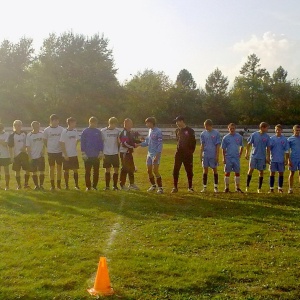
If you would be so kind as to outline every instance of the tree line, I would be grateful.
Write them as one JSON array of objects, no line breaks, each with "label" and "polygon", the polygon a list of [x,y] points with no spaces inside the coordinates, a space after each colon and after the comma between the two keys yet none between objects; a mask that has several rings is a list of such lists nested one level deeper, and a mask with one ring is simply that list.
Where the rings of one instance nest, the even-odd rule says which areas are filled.
[{"label": "tree line", "polygon": [[215,124],[225,124],[232,122],[239,124],[256,124],[263,120],[273,124],[293,124],[297,122],[300,110],[300,86],[298,80],[287,80],[288,73],[281,65],[271,74],[261,66],[260,61],[256,54],[250,54],[232,84],[218,67],[209,75],[203,88],[197,85],[191,73],[185,69],[181,70],[174,83],[163,71],[157,72],[147,69],[134,75],[122,85],[116,78],[117,70],[115,65],[112,51],[109,47],[109,40],[99,34],[89,37],[71,32],[67,32],[60,35],[51,34],[44,40],[38,54],[33,47],[33,40],[29,38],[21,38],[16,44],[4,39],[0,46],[0,119],[5,124],[9,124],[15,119],[20,119],[26,122],[37,120],[48,123],[49,114],[58,113],[62,119],[71,116],[75,116],[79,124],[85,124],[90,116],[95,115],[103,124],[111,115],[121,118],[130,117],[137,124],[143,124],[144,119],[149,116],[155,116],[160,124],[172,123],[175,116],[180,114],[184,115],[190,124],[202,124],[205,119],[212,118]]}]

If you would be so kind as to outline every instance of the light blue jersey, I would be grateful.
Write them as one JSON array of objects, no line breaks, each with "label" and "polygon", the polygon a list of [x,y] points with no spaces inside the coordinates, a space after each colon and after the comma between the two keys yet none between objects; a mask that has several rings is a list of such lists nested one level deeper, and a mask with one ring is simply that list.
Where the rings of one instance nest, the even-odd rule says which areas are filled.
[{"label": "light blue jersey", "polygon": [[210,131],[205,130],[201,133],[200,138],[200,142],[202,146],[203,144],[203,157],[206,158],[215,158],[216,156],[216,151],[217,145],[221,144],[221,140],[220,133],[216,130],[214,129]]},{"label": "light blue jersey", "polygon": [[247,139],[248,144],[252,144],[251,156],[252,158],[265,160],[266,158],[266,148],[269,147],[270,147],[270,138],[268,134],[264,133],[261,134],[259,131],[255,131],[257,132],[252,133],[248,139],[248,141]]},{"label": "light blue jersey", "polygon": [[226,158],[239,158],[240,148],[241,147],[243,147],[243,139],[241,135],[237,133],[233,134],[233,135],[229,133],[230,134],[226,134],[223,138],[221,146],[222,149],[226,150]]},{"label": "light blue jersey", "polygon": [[289,146],[291,150],[290,155],[291,160],[294,161],[300,161],[300,136],[296,136],[294,135],[288,138],[288,140]]},{"label": "light blue jersey", "polygon": [[275,135],[270,138],[271,162],[282,163],[284,163],[285,157],[285,152],[286,154],[289,150],[289,145],[288,141],[286,137],[282,135],[279,137],[278,137]]},{"label": "light blue jersey", "polygon": [[149,133],[144,142],[141,143],[142,148],[143,147],[147,147],[148,145],[148,156],[149,156],[153,157],[162,152],[163,140],[163,138],[162,133],[160,129],[156,127],[152,128],[154,129],[149,129]]}]

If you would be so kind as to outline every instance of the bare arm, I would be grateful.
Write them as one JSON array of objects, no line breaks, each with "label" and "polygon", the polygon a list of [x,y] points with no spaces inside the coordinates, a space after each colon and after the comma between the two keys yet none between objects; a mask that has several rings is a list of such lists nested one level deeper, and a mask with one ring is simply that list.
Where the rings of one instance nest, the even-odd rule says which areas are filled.
[{"label": "bare arm", "polygon": [[60,142],[61,148],[62,148],[62,152],[64,156],[64,157],[68,162],[69,158],[66,151],[65,143],[64,142]]}]

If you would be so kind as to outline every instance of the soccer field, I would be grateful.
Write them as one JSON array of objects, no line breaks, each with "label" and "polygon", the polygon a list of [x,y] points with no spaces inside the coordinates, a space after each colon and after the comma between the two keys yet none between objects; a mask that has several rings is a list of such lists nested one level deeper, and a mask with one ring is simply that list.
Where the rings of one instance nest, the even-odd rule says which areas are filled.
[{"label": "soccer field", "polygon": [[[51,192],[48,177],[45,185],[46,191],[20,190],[0,191],[0,275],[0,299],[91,299],[86,289],[93,286],[96,271],[100,255],[107,257],[110,277],[115,293],[110,299],[282,299],[300,299],[300,263],[299,259],[300,223],[300,191],[297,183],[293,195],[287,195],[287,171],[285,177],[284,194],[268,194],[268,174],[266,173],[262,194],[255,193],[258,179],[257,172],[253,174],[250,194],[213,193],[212,175],[209,179],[207,194],[200,194],[202,174],[199,159],[199,144],[195,154],[194,169],[196,194],[188,194],[186,178],[182,168],[179,182],[179,193],[171,195],[173,159],[175,148],[174,142],[165,142],[160,168],[166,193],[160,195],[145,192],[149,185],[145,164],[146,149],[138,148],[134,153],[137,168],[136,183],[142,191],[104,191],[104,170],[101,169],[99,191],[84,192],[84,181],[83,164],[81,160],[80,181],[81,191],[72,190]],[[245,188],[247,161],[242,158],[241,189]],[[222,166],[220,166],[220,191],[224,189]],[[11,188],[16,183],[12,175]],[[70,175],[70,188],[74,186]],[[235,189],[231,177],[231,190]]]}]

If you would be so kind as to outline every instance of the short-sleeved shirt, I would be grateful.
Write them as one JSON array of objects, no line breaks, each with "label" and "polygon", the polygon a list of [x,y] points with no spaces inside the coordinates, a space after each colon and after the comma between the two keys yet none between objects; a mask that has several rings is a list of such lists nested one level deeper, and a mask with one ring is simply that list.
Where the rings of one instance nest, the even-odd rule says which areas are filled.
[{"label": "short-sleeved shirt", "polygon": [[[5,145],[0,144],[0,158],[10,158],[10,155],[8,145],[5,146]],[[5,132],[1,132],[3,133],[0,133],[0,141],[8,143],[9,133]]]},{"label": "short-sleeved shirt", "polygon": [[43,132],[33,133],[35,132],[31,132],[27,135],[26,142],[26,146],[29,147],[30,147],[30,155],[32,159],[37,159],[41,157],[43,153],[44,142],[43,140],[44,136]]},{"label": "short-sleeved shirt", "polygon": [[286,137],[282,135],[279,137],[278,137],[275,135],[270,138],[271,162],[283,163],[285,159],[285,152],[286,154],[289,150],[289,145],[288,141]]},{"label": "short-sleeved shirt", "polygon": [[141,143],[141,146],[144,147],[148,147],[148,156],[149,156],[153,157],[162,152],[163,144],[163,137],[162,132],[158,127],[154,127],[153,129],[150,128],[147,136],[144,142]]},{"label": "short-sleeved shirt", "polygon": [[241,147],[243,147],[243,137],[239,134],[238,133],[232,134],[228,133],[230,134],[226,134],[223,138],[221,146],[222,149],[226,150],[226,158],[239,158],[240,148]]},{"label": "short-sleeved shirt", "polygon": [[114,129],[109,129],[108,127],[104,127],[106,128],[101,129],[102,138],[104,146],[103,151],[104,154],[107,155],[115,155],[119,153],[119,140],[120,130],[116,128]]},{"label": "short-sleeved shirt", "polygon": [[47,142],[47,152],[50,153],[61,153],[62,151],[60,144],[60,140],[61,134],[64,129],[64,128],[60,126],[54,127],[48,126],[44,131],[44,138]]},{"label": "short-sleeved shirt", "polygon": [[73,157],[78,155],[77,150],[77,142],[80,138],[79,139],[79,135],[76,129],[71,130],[67,129],[63,129],[62,134],[61,132],[60,142],[63,142],[65,145],[66,152],[68,157]]},{"label": "short-sleeved shirt", "polygon": [[288,141],[290,149],[290,156],[291,160],[298,161],[300,161],[300,136],[296,136],[294,135],[290,137],[289,136]]},{"label": "short-sleeved shirt", "polygon": [[18,156],[21,152],[25,152],[23,150],[26,145],[26,133],[23,131],[21,131],[21,133],[14,132],[11,134],[10,135],[8,141],[8,146],[14,149],[14,157]]},{"label": "short-sleeved shirt", "polygon": [[205,130],[201,133],[200,138],[200,142],[202,146],[203,144],[203,157],[210,158],[214,158],[216,157],[216,153],[217,145],[221,144],[221,139],[220,134],[217,130],[213,129],[210,131]]},{"label": "short-sleeved shirt", "polygon": [[251,156],[252,158],[261,159],[266,159],[266,148],[269,147],[270,147],[270,138],[268,134],[266,133],[262,133],[262,135],[259,131],[255,131],[257,132],[252,133],[248,139],[248,141],[247,139],[248,144],[252,144]]}]

